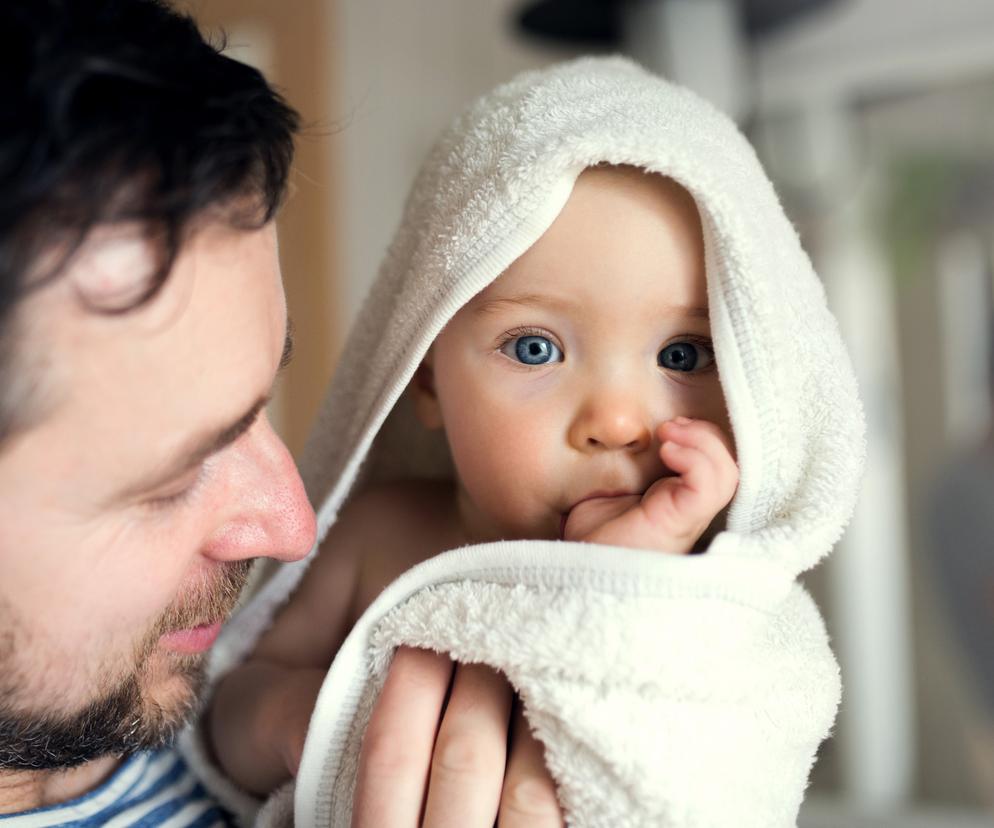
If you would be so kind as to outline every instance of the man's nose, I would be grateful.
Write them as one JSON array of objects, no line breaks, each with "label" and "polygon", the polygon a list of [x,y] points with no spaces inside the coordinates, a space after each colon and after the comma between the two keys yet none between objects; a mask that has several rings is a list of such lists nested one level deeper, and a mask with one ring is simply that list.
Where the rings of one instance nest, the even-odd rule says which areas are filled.
[{"label": "man's nose", "polygon": [[591,394],[579,409],[569,429],[568,439],[573,448],[586,453],[621,450],[635,453],[643,451],[651,445],[652,435],[648,414],[642,400],[632,391],[611,390],[605,388]]},{"label": "man's nose", "polygon": [[226,477],[225,503],[231,506],[222,507],[219,526],[210,536],[205,547],[205,555],[221,560],[268,557],[286,562],[298,560],[306,556],[313,546],[316,533],[315,515],[306,495],[303,484],[289,451],[274,431],[263,413],[250,430],[231,450],[229,473]]}]

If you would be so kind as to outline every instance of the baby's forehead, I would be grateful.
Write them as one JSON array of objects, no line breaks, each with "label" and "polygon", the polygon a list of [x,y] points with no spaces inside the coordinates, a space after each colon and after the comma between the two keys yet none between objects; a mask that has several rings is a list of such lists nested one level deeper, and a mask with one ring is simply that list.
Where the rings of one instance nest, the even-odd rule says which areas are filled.
[{"label": "baby's forehead", "polygon": [[578,176],[572,195],[585,188],[594,188],[595,190],[620,189],[633,193],[639,193],[645,198],[669,205],[672,210],[691,216],[697,217],[697,207],[695,199],[689,190],[674,178],[633,165],[603,163],[586,167]]},{"label": "baby's forehead", "polygon": [[707,294],[702,225],[692,196],[674,180],[632,167],[600,166],[587,169],[579,176],[566,203],[547,229],[508,267],[469,302],[468,309],[477,316],[528,308],[568,311],[587,305],[622,305],[654,307],[682,307],[707,314]]},{"label": "baby's forehead", "polygon": [[[476,296],[463,308],[463,312],[479,319],[525,314],[530,311],[551,313],[561,317],[590,315],[591,310],[608,314],[612,306],[625,308],[624,299],[606,285],[602,298],[594,297],[592,302],[590,295],[571,295],[568,291],[528,292],[518,292],[504,288],[498,280]],[[642,316],[657,317],[672,317],[677,316],[705,320],[710,318],[706,294],[700,297],[689,297],[683,292],[665,289],[665,284],[660,291],[637,297],[638,309],[630,318],[634,321]],[[635,311],[635,307],[628,307],[625,311]]]}]

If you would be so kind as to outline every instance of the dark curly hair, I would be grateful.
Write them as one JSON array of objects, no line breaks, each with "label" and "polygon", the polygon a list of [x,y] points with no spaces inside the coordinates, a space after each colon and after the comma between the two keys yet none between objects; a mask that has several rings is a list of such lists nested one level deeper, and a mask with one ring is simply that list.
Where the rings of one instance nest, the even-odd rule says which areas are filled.
[{"label": "dark curly hair", "polygon": [[138,221],[159,252],[158,268],[139,299],[108,312],[126,312],[150,299],[167,278],[191,221],[212,208],[225,208],[224,217],[235,226],[261,226],[272,218],[284,197],[299,117],[256,70],[222,54],[223,45],[206,42],[192,19],[159,0],[6,0],[0,4],[0,75],[4,80],[4,97],[0,105],[0,389],[0,440],[16,427],[21,400],[11,399],[9,389],[25,384],[16,382],[15,307],[28,292],[58,276],[95,226]]}]

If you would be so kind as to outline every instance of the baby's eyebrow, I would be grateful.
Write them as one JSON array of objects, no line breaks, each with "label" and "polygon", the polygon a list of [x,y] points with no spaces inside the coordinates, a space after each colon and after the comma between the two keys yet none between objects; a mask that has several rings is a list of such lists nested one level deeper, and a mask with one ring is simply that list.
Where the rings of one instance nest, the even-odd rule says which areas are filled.
[{"label": "baby's eyebrow", "polygon": [[506,308],[527,307],[541,307],[556,310],[562,310],[569,309],[575,306],[574,302],[565,298],[539,294],[523,294],[509,297],[496,297],[482,301],[473,306],[473,313],[480,315],[497,312]]},{"label": "baby's eyebrow", "polygon": [[[481,315],[497,312],[506,308],[533,307],[541,307],[556,310],[567,310],[576,307],[576,303],[566,298],[537,294],[524,294],[519,296],[503,297],[495,297],[475,304],[472,308],[474,314]],[[668,317],[677,316],[696,318],[709,320],[709,312],[707,307],[679,305],[665,305],[656,311],[659,315]]]}]

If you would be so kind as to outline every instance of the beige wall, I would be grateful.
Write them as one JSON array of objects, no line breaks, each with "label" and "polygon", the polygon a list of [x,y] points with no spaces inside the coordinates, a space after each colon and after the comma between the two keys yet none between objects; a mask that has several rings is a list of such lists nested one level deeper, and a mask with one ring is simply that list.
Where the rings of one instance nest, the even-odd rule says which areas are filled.
[{"label": "beige wall", "polygon": [[333,5],[325,0],[293,0],[284,4],[259,0],[188,0],[183,4],[206,31],[223,29],[228,37],[230,55],[260,68],[301,114],[305,133],[298,139],[289,199],[279,219],[280,253],[289,311],[296,333],[295,359],[281,380],[271,412],[275,424],[294,453],[299,453],[331,373],[343,331],[340,316],[338,249],[337,183],[331,134],[336,127],[336,65],[331,44],[333,33]]}]

